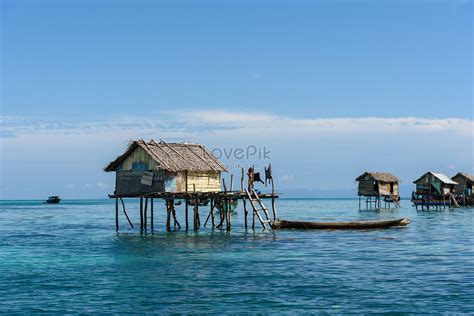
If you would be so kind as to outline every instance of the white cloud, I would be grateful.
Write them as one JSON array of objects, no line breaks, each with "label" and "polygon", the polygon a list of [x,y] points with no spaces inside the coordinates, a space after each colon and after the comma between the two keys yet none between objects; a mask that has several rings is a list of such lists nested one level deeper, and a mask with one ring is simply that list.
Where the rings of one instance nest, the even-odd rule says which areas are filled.
[{"label": "white cloud", "polygon": [[128,117],[92,122],[64,122],[51,120],[8,116],[0,117],[1,128],[0,135],[7,135],[10,139],[12,135],[43,134],[86,135],[107,135],[124,136],[128,134],[128,138],[143,137],[161,134],[165,137],[184,138],[198,133],[217,132],[223,132],[227,131],[233,133],[237,130],[244,132],[268,134],[277,133],[287,135],[302,135],[328,133],[340,133],[351,134],[358,133],[429,132],[445,132],[470,136],[474,135],[474,121],[469,119],[455,118],[438,119],[409,117],[401,118],[380,118],[376,117],[356,118],[296,118],[260,113],[235,112],[222,110],[209,110],[205,111],[186,111],[182,113],[168,113],[164,119],[161,115],[142,117]]},{"label": "white cloud", "polygon": [[[14,196],[15,192],[26,192],[23,184],[31,179],[32,175],[44,179],[44,174],[56,174],[50,180],[50,187],[64,183],[64,188],[73,178],[76,183],[73,192],[110,192],[113,188],[113,175],[103,173],[102,168],[124,150],[129,140],[138,138],[174,141],[188,141],[203,143],[209,148],[246,148],[250,145],[271,150],[270,159],[260,159],[256,156],[240,160],[233,156],[229,159],[223,158],[223,162],[239,166],[230,172],[240,176],[240,166],[252,163],[261,168],[271,162],[278,187],[297,188],[352,188],[354,178],[365,170],[394,172],[407,184],[428,169],[450,174],[459,171],[474,170],[473,157],[474,121],[469,119],[453,118],[440,119],[408,117],[404,118],[300,118],[262,113],[236,112],[221,110],[158,113],[142,117],[120,117],[91,122],[63,121],[36,118],[14,117],[0,117],[0,160],[2,179],[8,179],[8,185],[0,189],[5,196]],[[38,182],[32,189],[41,193],[46,184]]]}]

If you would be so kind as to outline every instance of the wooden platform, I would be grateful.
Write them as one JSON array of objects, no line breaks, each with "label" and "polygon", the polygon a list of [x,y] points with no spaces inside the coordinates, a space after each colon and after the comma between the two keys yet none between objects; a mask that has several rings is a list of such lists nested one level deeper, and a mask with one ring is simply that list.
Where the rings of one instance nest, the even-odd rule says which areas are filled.
[{"label": "wooden platform", "polygon": [[[121,204],[123,212],[129,224],[133,229],[133,225],[127,213],[124,199],[129,198],[139,198],[140,202],[139,210],[140,218],[140,231],[146,231],[149,227],[153,232],[154,228],[154,199],[164,200],[166,208],[166,229],[171,231],[171,222],[173,219],[175,228],[182,229],[177,217],[177,211],[175,201],[184,200],[185,224],[185,230],[189,230],[189,207],[192,207],[191,218],[193,224],[194,230],[198,230],[201,226],[205,227],[209,220],[213,228],[222,228],[225,226],[227,230],[231,230],[231,214],[233,201],[242,200],[244,212],[244,220],[245,228],[247,228],[247,219],[250,211],[252,215],[252,228],[255,228],[256,217],[265,230],[267,224],[277,220],[277,214],[275,201],[280,195],[276,193],[257,193],[252,190],[252,194],[245,190],[243,191],[187,192],[155,192],[138,195],[121,195],[119,194],[109,195],[109,198],[115,199],[115,208],[116,230],[119,231],[119,200]],[[273,221],[269,217],[268,210],[263,204],[263,199],[270,199],[273,216]],[[203,225],[201,225],[200,214],[200,209],[208,207],[206,213],[207,217]],[[247,209],[246,201],[250,202],[251,210]],[[259,213],[260,209],[264,211],[264,217]],[[215,215],[219,216],[215,220]],[[209,201],[204,204],[203,201]]]},{"label": "wooden platform", "polygon": [[[238,191],[230,192],[218,191],[220,192],[163,192],[149,193],[141,195],[109,195],[109,198],[148,198],[171,199],[181,199],[210,198],[233,198],[242,199],[246,198],[246,193]],[[270,193],[259,193],[258,196],[261,199],[266,199],[279,198],[279,194],[277,193],[274,194]]]}]

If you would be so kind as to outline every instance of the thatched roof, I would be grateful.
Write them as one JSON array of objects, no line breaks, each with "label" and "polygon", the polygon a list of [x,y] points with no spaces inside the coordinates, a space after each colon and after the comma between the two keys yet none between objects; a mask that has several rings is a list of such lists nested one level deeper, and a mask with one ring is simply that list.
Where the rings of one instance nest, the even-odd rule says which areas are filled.
[{"label": "thatched roof", "polygon": [[390,173],[382,172],[366,172],[356,178],[356,182],[364,179],[367,174],[372,180],[377,181],[389,183],[398,183],[399,181],[398,177]]},{"label": "thatched roof", "polygon": [[158,143],[153,140],[146,142],[143,140],[138,140],[130,143],[130,144],[125,153],[119,156],[113,161],[108,164],[104,169],[105,172],[115,171],[121,162],[138,147],[140,147],[151,156],[151,158],[157,162],[162,169],[174,172],[187,170],[190,171],[214,171],[219,172],[227,170],[209,151],[199,144],[173,143],[167,143],[163,141],[158,142]]},{"label": "thatched roof", "polygon": [[432,174],[432,175],[443,183],[446,184],[454,184],[454,185],[458,184],[458,183],[452,180],[452,179],[445,175],[441,173],[429,172],[427,172],[419,178],[417,180],[413,181],[413,183],[417,183],[418,182],[422,179],[428,174]]},{"label": "thatched roof", "polygon": [[462,172],[458,172],[456,175],[451,178],[451,179],[455,180],[453,179],[459,176],[466,178],[468,181],[473,182],[474,182],[474,175],[468,174],[470,173]]}]

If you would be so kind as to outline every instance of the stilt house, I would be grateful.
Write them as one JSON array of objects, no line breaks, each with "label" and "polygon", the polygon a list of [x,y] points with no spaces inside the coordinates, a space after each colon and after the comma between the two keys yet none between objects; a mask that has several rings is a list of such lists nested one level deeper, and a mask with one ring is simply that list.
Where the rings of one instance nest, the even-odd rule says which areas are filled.
[{"label": "stilt house", "polygon": [[421,206],[423,210],[425,206],[428,210],[431,207],[441,208],[440,207],[445,208],[447,206],[459,207],[454,194],[455,187],[458,183],[441,173],[428,172],[413,182],[416,184],[416,190],[412,194],[412,201],[416,207]]},{"label": "stilt house", "polygon": [[220,178],[222,172],[227,172],[226,168],[207,150],[202,146],[198,144],[172,143],[138,140],[130,143],[127,150],[104,168],[106,172],[116,171],[116,178],[114,195],[120,197],[135,197],[154,192],[206,192],[215,192],[221,190]]},{"label": "stilt house", "polygon": [[458,172],[456,175],[451,178],[454,181],[458,183],[455,187],[455,191],[456,195],[459,195],[472,196],[473,192],[474,180],[474,176],[470,174],[463,172]]},{"label": "stilt house", "polygon": [[391,173],[375,172],[366,172],[355,179],[359,182],[358,187],[358,195],[367,196],[390,196],[399,197],[399,179]]},{"label": "stilt house", "polygon": [[[399,195],[399,178],[390,173],[378,172],[366,172],[355,179],[358,181],[359,208],[360,206],[360,196],[364,196],[367,197],[366,203],[368,208],[374,202],[376,207],[380,208],[381,197],[387,203],[393,202],[398,207]],[[376,198],[372,201],[372,197]]]},{"label": "stilt house", "polygon": [[454,192],[454,188],[457,183],[447,176],[441,173],[427,172],[422,176],[418,179],[413,182],[416,184],[416,194],[419,195],[444,196],[449,195]]},{"label": "stilt house", "polygon": [[455,199],[459,205],[468,206],[474,206],[474,196],[473,192],[474,182],[474,176],[470,174],[464,172],[460,172],[451,178],[452,180],[458,183],[454,188],[455,194]]}]

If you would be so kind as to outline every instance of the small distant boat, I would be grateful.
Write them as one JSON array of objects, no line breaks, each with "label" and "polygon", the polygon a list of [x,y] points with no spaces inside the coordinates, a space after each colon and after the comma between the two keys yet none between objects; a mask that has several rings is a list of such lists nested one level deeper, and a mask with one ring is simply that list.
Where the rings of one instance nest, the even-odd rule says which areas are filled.
[{"label": "small distant boat", "polygon": [[59,204],[61,200],[59,196],[51,196],[43,203],[52,204]]},{"label": "small distant boat", "polygon": [[364,229],[387,228],[397,226],[405,226],[411,223],[410,218],[400,218],[392,220],[372,221],[365,221],[343,222],[310,222],[290,221],[282,220],[274,223],[272,227],[275,229]]}]

